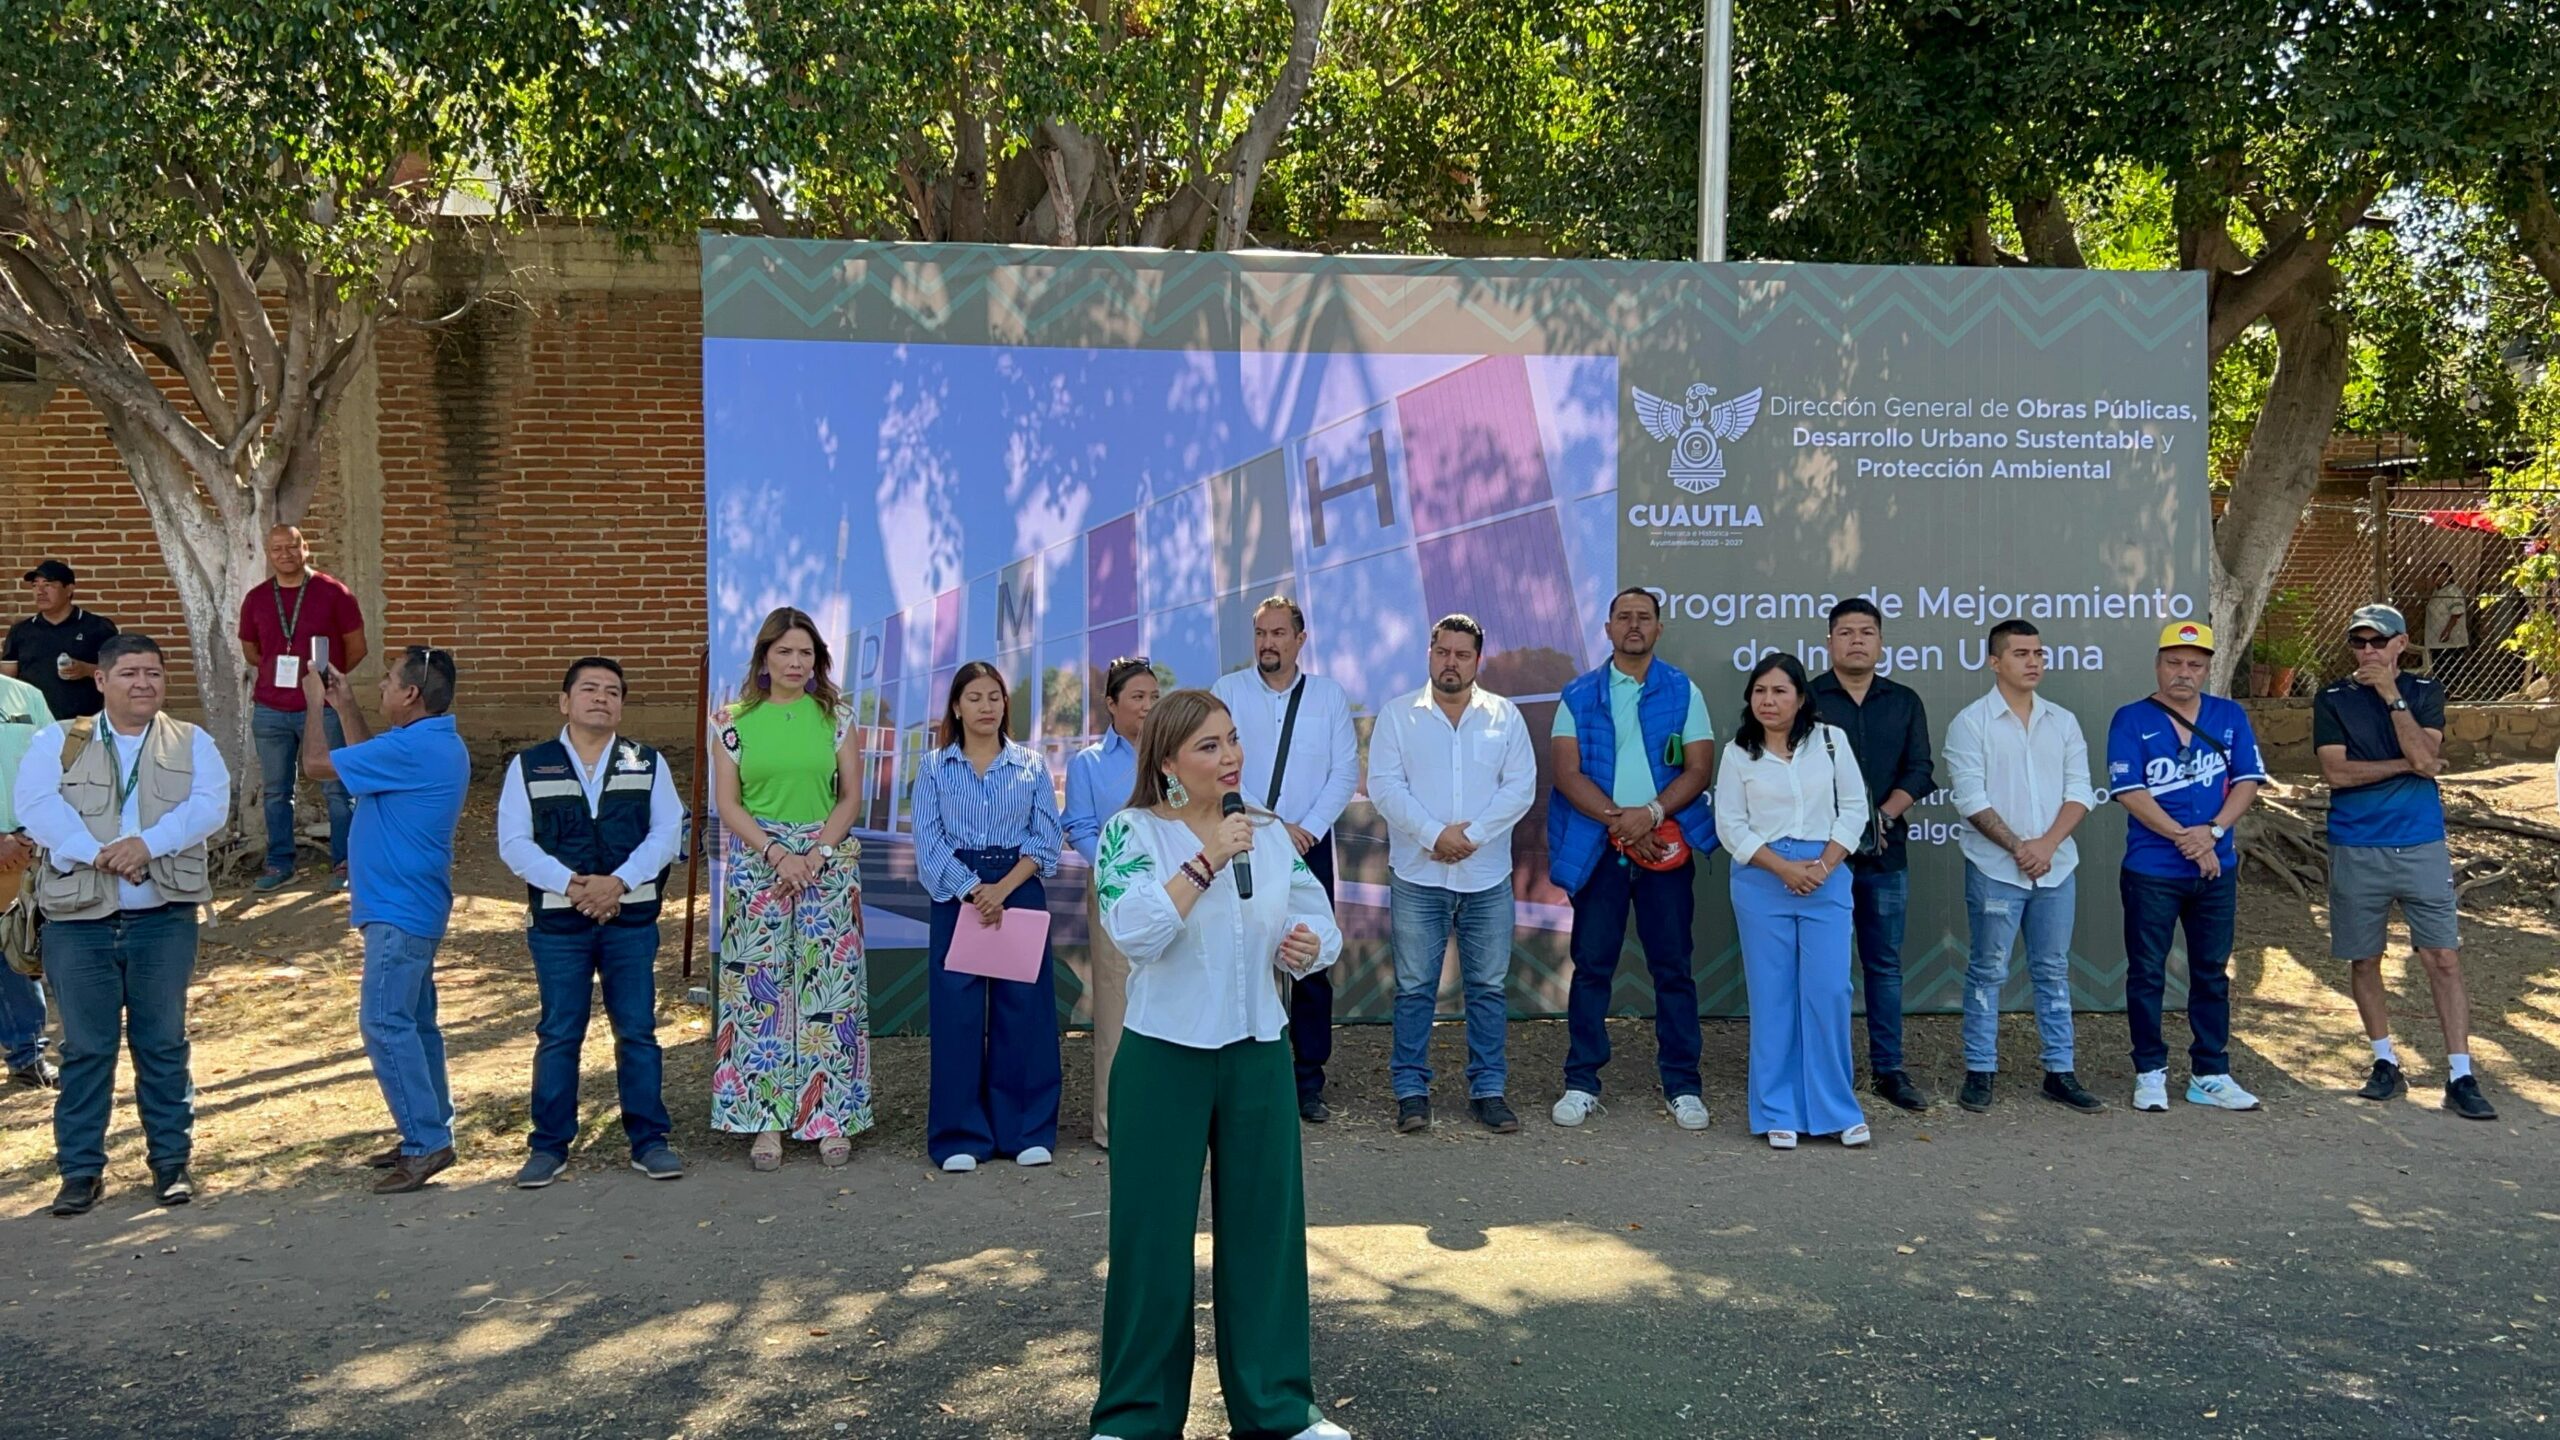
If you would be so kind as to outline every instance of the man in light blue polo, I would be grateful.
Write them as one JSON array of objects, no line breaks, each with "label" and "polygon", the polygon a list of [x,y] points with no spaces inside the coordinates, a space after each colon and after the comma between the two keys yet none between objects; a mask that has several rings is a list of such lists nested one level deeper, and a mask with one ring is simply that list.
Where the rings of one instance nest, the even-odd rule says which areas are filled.
[{"label": "man in light blue polo", "polygon": [[[1705,1130],[1711,1118],[1701,1096],[1701,1031],[1691,959],[1696,857],[1716,848],[1709,798],[1713,737],[1702,695],[1685,674],[1653,654],[1662,630],[1658,600],[1650,590],[1631,586],[1612,599],[1608,627],[1614,650],[1611,662],[1568,683],[1555,714],[1550,740],[1555,789],[1548,808],[1549,879],[1570,895],[1574,915],[1565,1092],[1550,1114],[1557,1125],[1575,1127],[1600,1110],[1600,1073],[1611,1055],[1606,1021],[1631,906],[1654,984],[1658,1071],[1667,1110],[1682,1129]],[[1657,834],[1666,819],[1675,820],[1681,837],[1676,850]]]},{"label": "man in light blue polo", "polygon": [[[1115,658],[1105,670],[1103,693],[1107,727],[1102,739],[1069,758],[1061,826],[1065,840],[1083,856],[1092,877],[1100,832],[1107,821],[1131,802],[1137,767],[1136,745],[1147,717],[1160,695],[1160,682],[1149,659],[1141,656]],[[1097,1148],[1109,1148],[1109,1078],[1124,1026],[1129,968],[1127,959],[1104,931],[1098,886],[1089,877],[1087,898],[1088,988],[1091,997],[1094,1092],[1092,1134]]]},{"label": "man in light blue polo", "polygon": [[[351,920],[366,946],[358,1022],[369,1058],[400,1136],[400,1144],[367,1162],[387,1172],[374,1187],[376,1194],[413,1192],[453,1162],[452,1111],[433,977],[433,958],[450,921],[454,837],[469,779],[469,756],[450,713],[457,674],[450,651],[415,644],[386,659],[379,695],[385,731],[373,736],[343,671],[331,667],[324,680],[306,669],[306,736],[300,759],[308,778],[340,781],[355,801],[349,848]],[[333,752],[322,732],[322,699],[339,720],[348,743]]]}]

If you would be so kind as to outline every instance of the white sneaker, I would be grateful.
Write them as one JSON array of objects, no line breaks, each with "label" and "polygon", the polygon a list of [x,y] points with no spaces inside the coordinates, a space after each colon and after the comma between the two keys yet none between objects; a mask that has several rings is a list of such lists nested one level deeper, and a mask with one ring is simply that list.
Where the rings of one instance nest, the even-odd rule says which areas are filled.
[{"label": "white sneaker", "polygon": [[1052,1163],[1053,1157],[1051,1152],[1047,1147],[1033,1146],[1020,1151],[1015,1158],[1018,1165],[1024,1167],[1046,1166]]},{"label": "white sneaker", "polygon": [[1592,1115],[1605,1113],[1599,1097],[1589,1092],[1568,1089],[1552,1108],[1551,1117],[1556,1126],[1577,1127]]},{"label": "white sneaker", "polygon": [[2165,1113],[2169,1107],[2166,1098],[2166,1069],[2136,1074],[2132,1106],[2136,1112]]},{"label": "white sneaker", "polygon": [[1294,1435],[1291,1440],[1351,1440],[1349,1432],[1330,1421],[1319,1421]]},{"label": "white sneaker", "polygon": [[1767,1139],[1771,1148],[1777,1150],[1792,1150],[1798,1146],[1798,1133],[1790,1130],[1773,1130],[1767,1133]]},{"label": "white sneaker", "polygon": [[1677,1124],[1685,1130],[1696,1131],[1707,1129],[1711,1123],[1710,1111],[1699,1096],[1683,1095],[1669,1101],[1666,1108]]},{"label": "white sneaker", "polygon": [[2259,1100],[2226,1075],[2192,1077],[2185,1096],[2189,1103],[2234,1111],[2249,1111],[2259,1109]]},{"label": "white sneaker", "polygon": [[967,1173],[973,1171],[978,1166],[974,1157],[964,1153],[951,1156],[942,1163],[940,1168],[947,1173]]},{"label": "white sneaker", "polygon": [[1871,1131],[1869,1126],[1863,1122],[1855,1124],[1840,1132],[1839,1139],[1842,1146],[1853,1148],[1867,1146],[1871,1141]]}]

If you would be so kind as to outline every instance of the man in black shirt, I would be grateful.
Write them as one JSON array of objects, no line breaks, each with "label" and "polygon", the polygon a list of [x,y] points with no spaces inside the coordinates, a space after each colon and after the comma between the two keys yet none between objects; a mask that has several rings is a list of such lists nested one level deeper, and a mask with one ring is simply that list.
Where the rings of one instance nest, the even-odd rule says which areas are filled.
[{"label": "man in black shirt", "polygon": [[1828,614],[1830,668],[1811,683],[1817,717],[1847,734],[1867,787],[1873,819],[1857,852],[1851,856],[1855,934],[1863,975],[1869,1059],[1873,1092],[1905,1111],[1927,1110],[1930,1098],[1903,1070],[1900,948],[1903,942],[1908,889],[1904,812],[1934,790],[1930,736],[1922,701],[1914,691],[1876,673],[1882,649],[1880,612],[1871,601],[1854,596],[1839,601]]},{"label": "man in black shirt", "polygon": [[104,617],[83,610],[74,603],[76,573],[60,559],[46,559],[23,575],[30,588],[35,612],[13,625],[0,645],[0,671],[37,687],[58,722],[99,714],[104,699],[94,680],[100,647],[117,633],[117,627]]}]

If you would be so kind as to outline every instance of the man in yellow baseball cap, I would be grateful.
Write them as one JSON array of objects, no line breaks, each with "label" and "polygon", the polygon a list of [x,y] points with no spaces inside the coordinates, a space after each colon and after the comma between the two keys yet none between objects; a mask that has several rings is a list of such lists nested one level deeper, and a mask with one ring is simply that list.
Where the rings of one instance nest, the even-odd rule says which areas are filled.
[{"label": "man in yellow baseball cap", "polygon": [[2228,962],[2233,943],[2238,859],[2230,831],[2267,779],[2247,715],[2237,702],[2203,692],[2216,643],[2209,624],[2180,620],[2163,628],[2155,661],[2155,692],[2116,711],[2108,737],[2108,791],[2130,817],[2120,880],[2127,962],[2127,1006],[2136,1075],[2133,1104],[2136,1113],[2165,1113],[2168,1052],[2161,1032],[2167,958],[2176,929],[2185,926],[2190,971],[2190,1103],[2227,1110],[2255,1110],[2259,1103],[2229,1075],[2230,1016]]}]

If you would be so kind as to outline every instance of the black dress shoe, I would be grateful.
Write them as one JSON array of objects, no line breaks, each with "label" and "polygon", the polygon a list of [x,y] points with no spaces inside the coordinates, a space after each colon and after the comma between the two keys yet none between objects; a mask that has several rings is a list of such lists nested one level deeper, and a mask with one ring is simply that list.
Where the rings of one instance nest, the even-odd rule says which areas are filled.
[{"label": "black dress shoe", "polygon": [[1332,1117],[1332,1111],[1322,1098],[1318,1097],[1302,1099],[1299,1106],[1299,1111],[1302,1121],[1312,1124],[1327,1123]]},{"label": "black dress shoe", "polygon": [[2450,1082],[2446,1087],[2442,1107],[2470,1120],[2491,1121],[2497,1118],[2496,1111],[2482,1093],[2475,1076],[2466,1075]]},{"label": "black dress shoe", "polygon": [[1901,1070],[1875,1072],[1871,1085],[1874,1093],[1900,1109],[1913,1112],[1925,1112],[1931,1105],[1927,1094]]},{"label": "black dress shoe", "polygon": [[1995,1071],[1968,1071],[1957,1102],[1964,1110],[1975,1113],[1985,1113],[1992,1107]]},{"label": "black dress shoe", "polygon": [[1502,1095],[1471,1098],[1470,1109],[1475,1119],[1487,1130],[1497,1134],[1516,1134],[1520,1129],[1520,1120]]},{"label": "black dress shoe", "polygon": [[2107,1103],[2080,1085],[2074,1071],[2047,1072],[2042,1087],[2044,1097],[2083,1113],[2095,1113],[2108,1109]]},{"label": "black dress shoe", "polygon": [[93,1208],[104,1195],[105,1189],[102,1176],[65,1177],[51,1206],[51,1214],[57,1217],[69,1217],[84,1214]]},{"label": "black dress shoe", "polygon": [[2359,1098],[2374,1101],[2386,1101],[2406,1093],[2407,1083],[2401,1068],[2394,1062],[2377,1058],[2373,1063],[2369,1078],[2357,1094]]},{"label": "black dress shoe", "polygon": [[1430,1102],[1426,1096],[1399,1097],[1394,1129],[1399,1133],[1413,1133],[1429,1129],[1432,1122]]},{"label": "black dress shoe", "polygon": [[174,1169],[156,1173],[154,1180],[155,1198],[160,1205],[167,1207],[188,1204],[194,1198],[195,1188],[191,1174],[184,1165]]},{"label": "black dress shoe", "polygon": [[57,1089],[59,1085],[59,1071],[51,1062],[40,1056],[32,1064],[25,1066],[12,1066],[9,1070],[8,1080],[11,1085],[43,1089]]},{"label": "black dress shoe", "polygon": [[387,1170],[396,1166],[401,1158],[401,1148],[398,1141],[384,1149],[367,1155],[362,1162],[366,1168],[377,1170]]}]

